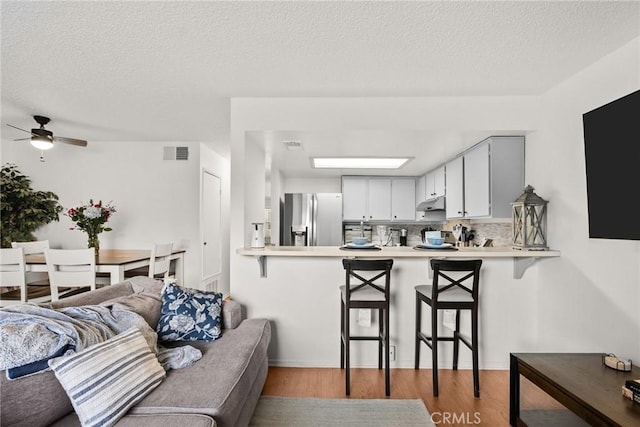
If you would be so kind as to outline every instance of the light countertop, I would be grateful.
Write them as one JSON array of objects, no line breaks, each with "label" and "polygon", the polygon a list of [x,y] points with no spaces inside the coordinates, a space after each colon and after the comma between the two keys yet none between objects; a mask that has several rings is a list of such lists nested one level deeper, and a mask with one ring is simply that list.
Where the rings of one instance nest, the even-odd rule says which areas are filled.
[{"label": "light countertop", "polygon": [[346,250],[333,246],[298,247],[283,246],[268,246],[264,248],[240,248],[236,250],[237,254],[246,256],[305,257],[357,257],[368,258],[372,257],[409,258],[453,257],[502,258],[534,258],[559,257],[561,252],[553,250],[539,251],[513,249],[506,247],[462,247],[457,250],[435,249],[415,249],[411,247],[384,247],[380,250],[356,249],[350,249]]}]

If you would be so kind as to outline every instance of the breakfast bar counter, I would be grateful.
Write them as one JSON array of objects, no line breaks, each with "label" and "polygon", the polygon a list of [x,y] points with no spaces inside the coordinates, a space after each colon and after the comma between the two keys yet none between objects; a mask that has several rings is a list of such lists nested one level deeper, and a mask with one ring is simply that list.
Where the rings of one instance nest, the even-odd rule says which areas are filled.
[{"label": "breakfast bar counter", "polygon": [[[558,285],[540,281],[540,271],[559,261],[560,251],[524,251],[503,247],[463,247],[456,249],[415,249],[411,246],[370,249],[347,249],[339,247],[292,247],[268,246],[264,248],[237,248],[232,259],[237,266],[233,298],[242,303],[251,317],[267,317],[273,322],[275,334],[270,349],[270,364],[275,366],[326,367],[339,367],[340,353],[340,284],[344,283],[344,270],[341,260],[345,258],[390,258],[394,260],[391,281],[390,335],[396,358],[390,365],[395,368],[414,368],[415,286],[433,282],[430,260],[434,258],[483,259],[480,280],[480,365],[482,369],[508,369],[510,352],[534,352],[539,350],[535,324],[546,308],[539,300],[544,287]],[[353,367],[377,367],[377,351],[370,344],[352,345]],[[365,311],[352,318],[352,330],[361,335],[375,334],[379,320],[375,311],[370,313]],[[452,346],[442,345],[439,364],[450,369],[452,361]],[[461,350],[459,367],[464,370],[471,367],[471,353]],[[462,312],[463,334],[468,334],[468,313]],[[430,366],[430,352],[423,351],[422,366]],[[451,334],[440,315],[442,333]],[[423,322],[425,328],[431,322],[425,315]]]},{"label": "breakfast bar counter", "polygon": [[483,259],[488,258],[513,258],[514,273],[513,278],[520,279],[528,267],[541,258],[559,257],[561,252],[553,250],[542,251],[538,250],[519,250],[506,247],[469,247],[438,249],[426,249],[414,247],[379,247],[363,249],[350,249],[345,247],[325,246],[307,247],[285,246],[269,246],[262,248],[240,248],[235,252],[240,255],[258,257],[261,277],[266,277],[266,265],[267,257],[309,257],[374,258],[475,258]]}]

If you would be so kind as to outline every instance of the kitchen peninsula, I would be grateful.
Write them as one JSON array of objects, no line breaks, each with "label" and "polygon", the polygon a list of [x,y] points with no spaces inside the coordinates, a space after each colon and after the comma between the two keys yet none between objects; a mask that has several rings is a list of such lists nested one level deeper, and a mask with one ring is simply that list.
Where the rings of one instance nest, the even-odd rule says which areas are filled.
[{"label": "kitchen peninsula", "polygon": [[239,255],[257,256],[260,267],[261,277],[266,277],[266,263],[267,257],[343,257],[366,258],[476,258],[484,259],[489,258],[512,258],[514,269],[513,276],[516,280],[521,278],[527,268],[540,258],[559,257],[560,251],[548,250],[544,251],[518,250],[505,247],[462,247],[451,250],[447,249],[419,249],[411,247],[383,247],[378,250],[360,249],[349,249],[338,247],[321,247],[268,246],[264,248],[241,248],[236,251]]},{"label": "kitchen peninsula", "polygon": [[[429,259],[437,257],[466,258],[479,258],[483,260],[480,288],[480,369],[508,369],[510,352],[532,352],[538,350],[535,326],[539,315],[538,300],[541,290],[538,282],[539,272],[559,259],[560,251],[522,251],[504,247],[462,247],[457,250],[421,250],[411,247],[384,247],[380,250],[342,249],[338,246],[302,247],[268,246],[264,248],[241,248],[236,250],[236,257],[245,277],[244,285],[234,292],[233,298],[245,305],[248,315],[266,317],[271,320],[275,331],[269,354],[270,364],[274,366],[325,367],[339,367],[340,296],[338,287],[344,280],[343,258],[394,258],[391,281],[391,345],[395,346],[396,359],[391,361],[391,368],[413,368],[415,316],[415,285],[430,283]],[[377,367],[377,353],[369,344],[352,345],[353,367]],[[363,313],[363,319],[353,318],[353,332],[365,335],[377,329],[377,313]],[[440,363],[445,368],[451,368],[451,347],[442,346]],[[470,352],[460,351],[460,369],[471,368]],[[421,366],[430,366],[429,352],[423,352]],[[467,325],[463,312],[462,324]],[[262,269],[261,278],[257,261]],[[444,333],[451,333],[442,326]],[[429,320],[424,318],[425,328]]]}]

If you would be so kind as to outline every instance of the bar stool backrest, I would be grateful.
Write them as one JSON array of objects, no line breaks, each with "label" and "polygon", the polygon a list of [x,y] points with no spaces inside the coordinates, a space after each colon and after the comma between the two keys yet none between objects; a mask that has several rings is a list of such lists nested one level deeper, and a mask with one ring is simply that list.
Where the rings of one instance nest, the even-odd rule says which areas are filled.
[{"label": "bar stool backrest", "polygon": [[[372,260],[354,259],[343,259],[342,261],[346,274],[346,288],[345,292],[347,301],[357,299],[357,295],[353,298],[350,294],[357,294],[358,291],[374,289],[384,295],[384,300],[389,301],[391,271],[393,264],[393,259]],[[379,272],[368,279],[360,272]],[[356,283],[352,283],[352,279],[356,279]],[[384,284],[380,283],[384,280]]]},{"label": "bar stool backrest", "polygon": [[[430,262],[433,272],[432,300],[437,302],[440,295],[446,292],[462,290],[470,295],[474,302],[478,302],[480,270],[483,260],[459,260],[437,259],[431,259]],[[450,272],[463,273],[454,275],[462,277],[451,277]],[[444,283],[440,282],[443,278]]]}]

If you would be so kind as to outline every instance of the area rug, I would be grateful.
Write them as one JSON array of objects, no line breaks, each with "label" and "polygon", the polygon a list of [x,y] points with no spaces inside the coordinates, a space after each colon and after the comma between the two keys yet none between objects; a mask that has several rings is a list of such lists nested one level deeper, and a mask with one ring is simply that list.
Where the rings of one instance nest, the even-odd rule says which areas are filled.
[{"label": "area rug", "polygon": [[261,396],[250,424],[251,427],[283,426],[292,427],[298,426],[302,427],[311,426],[315,427],[356,426],[379,427],[416,427],[435,426],[422,400],[418,399],[333,399],[311,398],[294,398]]}]

